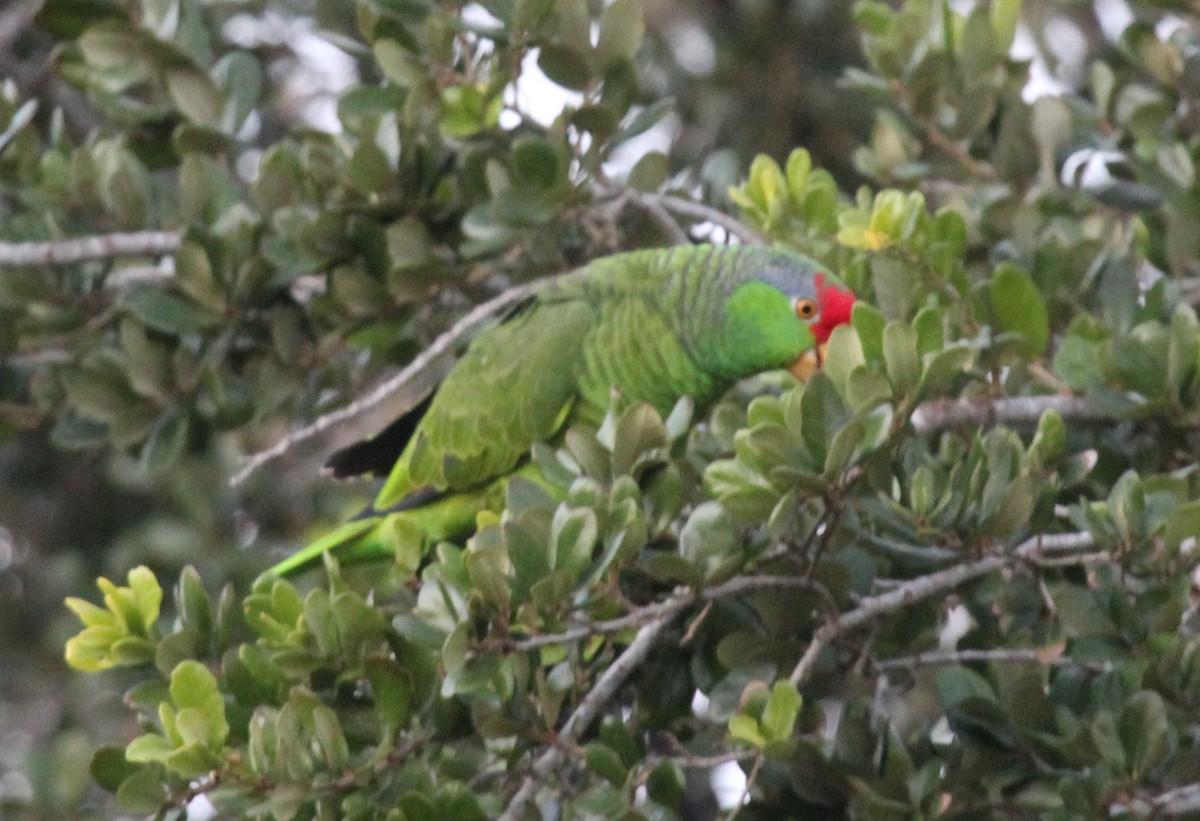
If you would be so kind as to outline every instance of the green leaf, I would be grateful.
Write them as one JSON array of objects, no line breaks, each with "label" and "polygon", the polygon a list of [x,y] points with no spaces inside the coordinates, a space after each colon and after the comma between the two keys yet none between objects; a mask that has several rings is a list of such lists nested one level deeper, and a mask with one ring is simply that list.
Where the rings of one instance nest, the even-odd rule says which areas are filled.
[{"label": "green leaf", "polygon": [[631,187],[642,191],[653,192],[662,186],[666,180],[669,170],[669,162],[667,156],[660,152],[652,151],[643,155],[629,172],[628,183]]},{"label": "green leaf", "polygon": [[166,72],[166,82],[168,93],[180,112],[192,122],[209,128],[218,129],[221,125],[222,114],[225,106],[224,96],[216,87],[206,73],[191,69],[177,69]]},{"label": "green leaf", "polygon": [[470,549],[464,557],[464,562],[470,578],[472,587],[479,591],[491,606],[498,609],[506,609],[512,597],[512,591],[506,576],[507,557],[501,549]]},{"label": "green leaf", "polygon": [[557,45],[546,45],[541,48],[537,60],[538,66],[551,81],[565,88],[582,91],[587,88],[592,78],[592,73],[585,53],[569,47]]},{"label": "green leaf", "polygon": [[550,189],[561,181],[564,169],[560,167],[558,155],[550,142],[544,138],[524,137],[514,143],[512,151],[512,167],[514,179],[518,184],[525,185],[538,189]]},{"label": "green leaf", "polygon": [[171,674],[170,693],[175,705],[183,710],[194,709],[196,715],[202,722],[205,743],[212,749],[221,749],[230,731],[226,720],[224,700],[213,674],[201,663],[189,660],[179,664]]},{"label": "green leaf", "polygon": [[143,815],[152,814],[159,811],[168,803],[169,797],[167,786],[163,781],[160,774],[149,768],[140,768],[122,782],[116,793],[117,804],[127,812]]},{"label": "green leaf", "polygon": [[213,610],[211,600],[195,567],[188,564],[181,573],[176,592],[176,607],[183,626],[197,630],[201,635],[208,636],[213,630]]},{"label": "green leaf", "polygon": [[356,147],[346,168],[348,180],[359,190],[368,194],[381,194],[393,188],[396,183],[396,175],[382,149],[372,141],[362,141]]},{"label": "green leaf", "polygon": [[1175,731],[1172,726],[1162,696],[1157,692],[1150,690],[1141,690],[1129,698],[1122,710],[1118,729],[1132,776],[1139,779],[1146,777],[1150,773],[1163,767],[1174,752],[1177,744]]},{"label": "green leaf", "polygon": [[1070,332],[1064,337],[1055,354],[1053,361],[1054,371],[1074,390],[1083,391],[1106,383],[1104,347],[1101,343]]},{"label": "green leaf", "polygon": [[223,320],[220,316],[200,309],[188,300],[151,285],[144,285],[131,288],[121,296],[120,304],[145,325],[163,333],[178,336],[197,332],[217,326]]},{"label": "green leaf", "polygon": [[177,409],[171,409],[161,416],[142,448],[140,461],[150,473],[159,473],[176,464],[183,454],[187,444],[189,432],[189,416]]},{"label": "green leaf", "polygon": [[850,375],[853,370],[866,362],[865,351],[858,334],[852,326],[839,326],[833,332],[828,341],[822,364],[823,370],[836,387],[839,393],[844,396],[848,396]]},{"label": "green leaf", "polygon": [[386,78],[402,87],[420,86],[429,80],[425,67],[417,56],[394,40],[382,39],[373,43],[372,50],[376,62]]},{"label": "green leaf", "polygon": [[743,559],[740,548],[740,542],[733,518],[719,503],[709,501],[699,504],[685,522],[679,534],[679,550],[681,556],[701,569],[708,584],[720,580],[741,566]]},{"label": "green leaf", "polygon": [[887,374],[896,395],[903,396],[911,393],[916,386],[920,370],[920,364],[917,351],[917,335],[910,326],[900,321],[893,321],[888,323],[883,332],[883,355]]},{"label": "green leaf", "polygon": [[859,446],[864,440],[866,436],[866,429],[862,422],[855,419],[846,424],[835,433],[827,451],[822,473],[825,478],[831,480],[841,475],[849,466]]},{"label": "green leaf", "polygon": [[1049,318],[1045,302],[1033,280],[1022,270],[1008,263],[1003,263],[997,267],[990,284],[990,296],[993,314],[999,330],[1021,333],[1025,337],[1027,350],[1030,355],[1041,356],[1048,349],[1050,338]]},{"label": "green leaf", "polygon": [[774,682],[759,722],[764,737],[769,741],[783,741],[791,737],[801,705],[801,697],[794,684],[785,679]]},{"label": "green leaf", "polygon": [[956,377],[971,367],[975,356],[974,350],[966,345],[960,344],[948,348],[934,355],[926,367],[921,377],[920,392],[922,396],[944,392]]},{"label": "green leaf", "polygon": [[994,0],[989,5],[990,20],[997,47],[1001,52],[1007,52],[1013,41],[1019,19],[1022,4],[1022,0]]},{"label": "green leaf", "polygon": [[1112,713],[1107,710],[1102,710],[1093,717],[1090,727],[1090,739],[1102,760],[1106,764],[1116,773],[1125,774],[1129,772],[1125,749],[1117,727],[1117,723]]},{"label": "green leaf", "polygon": [[639,459],[649,451],[666,446],[669,442],[665,425],[653,407],[642,402],[629,408],[617,419],[612,451],[612,466],[614,477],[631,473]]},{"label": "green leaf", "polygon": [[585,747],[585,759],[588,769],[618,787],[624,785],[628,777],[628,770],[618,754],[605,744],[598,742],[593,742]]},{"label": "green leaf", "polygon": [[759,722],[748,715],[740,714],[732,716],[728,723],[728,727],[731,739],[758,748],[765,747],[768,742],[760,729]]},{"label": "green leaf", "polygon": [[176,749],[176,745],[163,736],[156,733],[142,735],[130,742],[125,751],[125,758],[132,763],[162,762]]},{"label": "green leaf", "polygon": [[1172,548],[1180,548],[1186,540],[1192,539],[1194,544],[1200,543],[1200,500],[1193,500],[1180,505],[1173,510],[1167,518],[1163,537],[1167,545]]},{"label": "green leaf", "polygon": [[595,49],[598,64],[602,72],[621,60],[632,60],[642,39],[645,29],[641,0],[614,0],[604,11],[600,19],[598,40]]},{"label": "green leaf", "polygon": [[221,124],[223,131],[229,134],[236,134],[258,102],[262,91],[263,81],[262,70],[257,59],[245,51],[232,51],[223,57],[213,66],[212,75],[227,99],[227,105]]},{"label": "green leaf", "polygon": [[550,532],[550,540],[554,548],[554,561],[553,568],[563,570],[573,578],[578,578],[590,564],[599,533],[599,528],[595,512],[589,508],[570,509],[560,506],[555,513]]},{"label": "green leaf", "polygon": [[126,758],[125,749],[115,745],[108,745],[98,748],[93,756],[90,766],[90,773],[93,779],[105,789],[114,794],[126,779],[138,772],[140,768],[134,765]]},{"label": "green leaf", "polygon": [[944,708],[950,708],[970,699],[979,699],[995,702],[996,698],[992,687],[980,674],[969,668],[958,666],[942,668],[936,675],[935,682],[940,701]]},{"label": "green leaf", "polygon": [[883,334],[886,322],[882,313],[876,308],[858,299],[853,306],[851,316],[851,323],[860,341],[865,361],[872,363],[881,363],[883,359]]},{"label": "green leaf", "polygon": [[665,807],[674,808],[681,805],[685,794],[684,774],[677,764],[669,759],[657,765],[648,776],[646,784],[648,797],[653,801]]}]

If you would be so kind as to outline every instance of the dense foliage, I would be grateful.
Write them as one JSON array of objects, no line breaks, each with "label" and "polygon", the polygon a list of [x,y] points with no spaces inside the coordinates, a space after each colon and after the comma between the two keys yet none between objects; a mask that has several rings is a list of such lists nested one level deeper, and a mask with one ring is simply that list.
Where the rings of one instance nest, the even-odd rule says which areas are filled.
[{"label": "dense foliage", "polygon": [[[33,488],[97,465],[114,506],[162,505],[165,512],[85,522],[102,591],[67,601],[79,621],[65,651],[99,702],[121,691],[133,724],[110,719],[90,772],[123,811],[178,818],[214,805],[223,816],[280,818],[713,817],[712,770],[745,772],[743,818],[1075,818],[1180,815],[1200,807],[1198,544],[1200,537],[1200,198],[1197,193],[1200,21],[1170,3],[1141,3],[1119,33],[1084,3],[855,3],[852,27],[804,2],[766,12],[742,33],[771,25],[830,26],[826,48],[857,36],[862,64],[840,66],[844,111],[872,111],[874,124],[852,153],[822,154],[856,139],[831,122],[813,146],[744,161],[722,146],[790,113],[714,128],[747,100],[726,86],[750,56],[728,44],[740,29],[716,7],[682,17],[693,36],[729,23],[707,68],[678,58],[684,23],[664,21],[673,7],[649,2],[365,0],[320,4],[325,30],[359,78],[337,96],[335,130],[301,126],[277,40],[242,30],[261,6],[182,0],[47,2],[17,52],[52,46],[54,86],[36,99],[7,83],[0,106],[0,175],[6,239],[25,242],[155,229],[140,251],[42,246],[44,263],[12,262],[22,245],[0,245],[2,431],[13,461],[36,453]],[[474,304],[611,251],[707,239],[787,244],[835,269],[860,296],[851,324],[834,332],[822,371],[804,384],[774,373],[743,384],[711,409],[682,400],[668,418],[618,397],[600,429],[578,427],[530,454],[560,496],[514,478],[502,514],[482,517],[475,537],[381,567],[326,567],[299,580],[253,579],[278,552],[337,522],[346,493],[311,489],[316,470],[295,445],[229,490],[237,459],[363,395],[390,368],[410,361]],[[22,794],[0,788],[0,806],[29,814],[76,811],[83,793],[48,776],[88,748],[76,732],[40,751],[43,775]],[[569,96],[561,115],[539,122],[517,83],[537,69]],[[331,425],[337,438],[369,433],[376,407]],[[1056,93],[1038,96],[1028,80],[1037,71],[1057,76]],[[415,401],[426,367],[383,407]],[[677,135],[671,151],[646,150],[645,135]]]}]

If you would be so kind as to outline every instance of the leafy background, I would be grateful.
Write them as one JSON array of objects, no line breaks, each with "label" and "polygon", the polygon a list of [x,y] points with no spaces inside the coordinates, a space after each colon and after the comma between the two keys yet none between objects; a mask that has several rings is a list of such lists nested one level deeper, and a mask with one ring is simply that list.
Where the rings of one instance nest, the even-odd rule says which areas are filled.
[{"label": "leafy background", "polygon": [[[491,817],[530,801],[559,803],[566,814],[704,818],[719,812],[708,772],[734,767],[752,798],[739,817],[1088,817],[1187,813],[1197,804],[1195,551],[1200,525],[1196,149],[1198,22],[1178,3],[845,3],[489,2],[462,6],[399,0],[319,3],[56,0],[10,3],[0,13],[0,165],[1,245],[0,544],[0,810],[19,819],[219,811],[292,817]],[[349,514],[368,491],[318,478],[319,457],[410,403],[415,384],[229,485],[247,455],[370,392],[478,302],[616,250],[733,237],[794,246],[839,270],[865,303],[833,341],[825,373],[801,389],[772,376],[746,384],[708,414],[617,407],[601,431],[581,430],[533,455],[567,493],[563,504],[515,483],[505,517],[464,548],[443,547],[421,577],[329,568],[327,577],[251,587],[267,564]],[[75,640],[72,661],[100,675],[68,674],[62,647],[81,625],[60,603],[68,594],[99,603],[92,580],[103,575],[108,607],[74,605],[92,641]],[[159,247],[83,253],[63,240],[133,231]]]}]

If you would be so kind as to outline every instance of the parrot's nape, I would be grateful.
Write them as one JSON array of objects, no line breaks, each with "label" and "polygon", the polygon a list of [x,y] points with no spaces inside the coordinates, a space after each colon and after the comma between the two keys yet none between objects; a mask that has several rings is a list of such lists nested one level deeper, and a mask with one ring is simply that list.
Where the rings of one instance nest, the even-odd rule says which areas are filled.
[{"label": "parrot's nape", "polygon": [[518,470],[533,470],[526,457],[535,441],[554,441],[575,421],[600,424],[615,390],[624,400],[650,403],[665,415],[685,395],[702,408],[716,400],[738,380],[764,371],[787,368],[802,379],[811,375],[834,328],[849,321],[855,296],[817,263],[791,251],[759,247],[700,245],[626,253],[599,259],[546,285],[533,299],[480,334],[431,395],[375,437],[337,452],[329,462],[336,476],[370,474],[388,477],[373,503],[357,517],[276,565],[270,572],[283,575],[313,565],[331,549],[343,561],[383,560],[418,539],[420,549],[471,533],[479,511],[501,507],[506,479]]}]

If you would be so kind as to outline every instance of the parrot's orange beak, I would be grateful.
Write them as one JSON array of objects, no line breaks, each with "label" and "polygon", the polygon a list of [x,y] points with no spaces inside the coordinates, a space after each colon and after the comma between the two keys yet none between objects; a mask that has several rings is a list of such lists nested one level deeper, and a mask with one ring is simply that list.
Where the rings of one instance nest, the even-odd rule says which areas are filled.
[{"label": "parrot's orange beak", "polygon": [[827,345],[823,343],[806,351],[792,363],[788,370],[800,381],[806,383],[822,365]]}]

